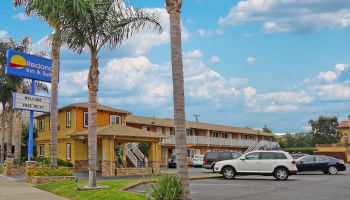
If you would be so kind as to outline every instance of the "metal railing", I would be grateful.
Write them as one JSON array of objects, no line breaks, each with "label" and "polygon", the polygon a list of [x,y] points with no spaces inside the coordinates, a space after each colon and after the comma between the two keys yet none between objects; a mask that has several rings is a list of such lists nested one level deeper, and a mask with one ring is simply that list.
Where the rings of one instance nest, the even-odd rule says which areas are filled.
[{"label": "metal railing", "polygon": [[138,167],[138,160],[134,154],[129,150],[131,149],[126,148],[126,155],[127,157],[132,163],[135,167]]},{"label": "metal railing", "polygon": [[[200,136],[187,136],[187,144],[202,145],[207,145],[226,146],[233,146],[248,147],[252,145],[257,142],[254,140],[247,140],[227,138],[212,137]],[[170,136],[166,138],[164,138],[161,142],[161,144],[175,144],[175,136]]]},{"label": "metal railing", "polygon": [[139,149],[135,143],[127,143],[127,148],[131,150],[140,161],[143,161],[145,156]]}]

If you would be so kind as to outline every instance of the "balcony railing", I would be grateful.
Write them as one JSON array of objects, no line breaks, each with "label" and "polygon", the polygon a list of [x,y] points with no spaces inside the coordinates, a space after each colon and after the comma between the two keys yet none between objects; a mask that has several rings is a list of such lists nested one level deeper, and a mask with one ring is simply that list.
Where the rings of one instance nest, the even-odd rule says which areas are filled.
[{"label": "balcony railing", "polygon": [[[200,145],[206,145],[225,146],[231,146],[248,147],[256,142],[257,141],[253,140],[236,139],[228,138],[210,137],[202,136],[187,136],[187,144]],[[168,144],[175,144],[175,136],[170,136],[166,138],[164,138],[160,143],[165,145]]]}]

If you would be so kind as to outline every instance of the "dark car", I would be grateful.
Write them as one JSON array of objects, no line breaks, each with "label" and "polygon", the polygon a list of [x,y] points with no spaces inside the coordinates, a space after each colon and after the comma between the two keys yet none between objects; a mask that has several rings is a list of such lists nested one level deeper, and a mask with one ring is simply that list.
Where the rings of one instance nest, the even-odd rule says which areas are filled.
[{"label": "dark car", "polygon": [[175,155],[171,156],[171,157],[168,162],[168,168],[176,168],[176,156]]},{"label": "dark car", "polygon": [[333,174],[331,175],[337,174],[338,171],[345,171],[346,167],[344,161],[329,156],[319,155],[310,155],[308,156],[304,156],[296,160],[296,165],[299,172],[306,171],[321,171],[325,174]]},{"label": "dark car", "polygon": [[207,169],[211,169],[214,170],[213,168],[216,162],[224,160],[230,160],[239,158],[242,154],[238,152],[224,151],[215,151],[211,152],[207,152],[204,157],[203,163],[203,167]]}]

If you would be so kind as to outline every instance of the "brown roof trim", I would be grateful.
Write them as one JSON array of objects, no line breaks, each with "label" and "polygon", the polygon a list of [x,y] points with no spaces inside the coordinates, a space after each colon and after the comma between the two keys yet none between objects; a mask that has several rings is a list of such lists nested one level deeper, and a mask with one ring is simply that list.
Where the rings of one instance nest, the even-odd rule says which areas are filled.
[{"label": "brown roof trim", "polygon": [[[96,132],[98,136],[114,136],[127,137],[131,137],[136,138],[134,137],[143,138],[156,138],[160,139],[168,136],[164,135],[136,128],[131,127],[124,125],[109,125],[107,126],[98,127]],[[76,132],[72,132],[65,135],[69,136],[88,136],[88,130],[84,130],[85,131]]]},{"label": "brown roof trim", "polygon": [[[213,124],[198,122],[190,121],[186,121],[186,128],[193,128],[206,130],[210,130],[224,132],[230,132],[247,134],[258,135],[271,136],[275,136],[272,134],[261,131],[248,128],[244,128],[231,126]],[[126,116],[126,122],[129,123],[142,124],[146,125],[157,126],[174,127],[174,120],[169,118],[162,119],[162,118],[147,117],[131,115]]]},{"label": "brown roof trim", "polygon": [[[129,114],[131,114],[131,112],[124,110],[115,108],[108,106],[107,106],[97,103],[97,110],[107,111],[114,112]],[[72,108],[88,108],[88,103],[86,102],[84,103],[75,103],[62,107],[58,109],[59,113],[61,111],[68,110]],[[34,117],[36,118],[40,118],[48,115],[51,113],[44,113],[44,114]]]}]

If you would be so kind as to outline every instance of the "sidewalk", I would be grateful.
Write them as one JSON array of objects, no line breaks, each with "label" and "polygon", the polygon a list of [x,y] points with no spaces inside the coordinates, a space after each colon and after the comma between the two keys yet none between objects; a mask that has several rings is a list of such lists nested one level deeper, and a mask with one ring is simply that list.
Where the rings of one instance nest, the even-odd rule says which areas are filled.
[{"label": "sidewalk", "polygon": [[4,176],[0,175],[0,199],[3,200],[17,200],[21,199],[30,200],[64,200],[65,198],[60,197],[44,191],[35,188],[28,184],[21,182],[16,182],[16,181]]}]

